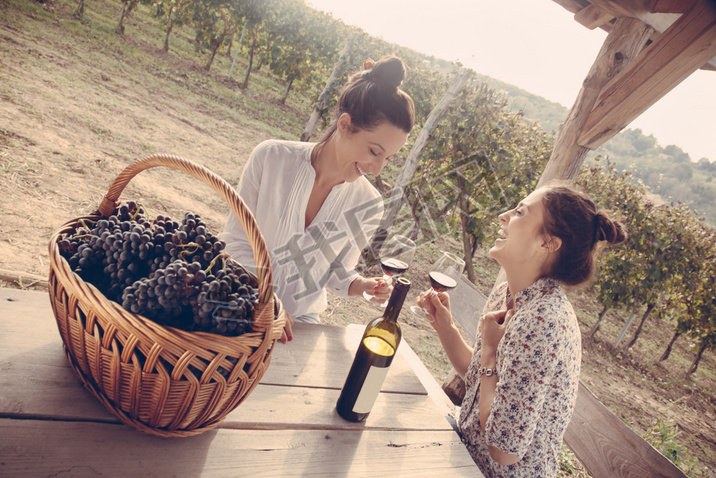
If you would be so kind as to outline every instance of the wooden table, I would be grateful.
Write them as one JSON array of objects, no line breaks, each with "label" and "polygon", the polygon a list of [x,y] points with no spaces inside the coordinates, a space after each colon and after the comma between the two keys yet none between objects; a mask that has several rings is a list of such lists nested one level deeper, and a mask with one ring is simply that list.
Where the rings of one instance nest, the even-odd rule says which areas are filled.
[{"label": "wooden table", "polygon": [[451,405],[407,343],[402,343],[375,406],[365,422],[356,424],[341,419],[334,407],[364,327],[297,324],[294,328],[294,341],[276,346],[268,371],[252,394],[215,429],[190,438],[166,439],[145,435],[122,424],[82,387],[69,366],[46,292],[34,292],[0,288],[0,476],[129,476],[133,477],[256,476],[294,476],[319,475],[328,477],[393,476],[482,476],[444,414]]}]

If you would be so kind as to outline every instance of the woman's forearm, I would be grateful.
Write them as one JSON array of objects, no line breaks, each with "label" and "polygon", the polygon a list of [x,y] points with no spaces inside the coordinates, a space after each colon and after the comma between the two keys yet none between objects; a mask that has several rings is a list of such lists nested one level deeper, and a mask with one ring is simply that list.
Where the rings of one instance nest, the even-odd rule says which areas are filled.
[{"label": "woman's forearm", "polygon": [[473,350],[465,341],[454,323],[449,327],[444,330],[438,331],[438,336],[445,351],[453,367],[460,377],[464,378],[471,361]]},{"label": "woman's forearm", "polygon": [[[490,415],[492,404],[494,400],[498,378],[496,371],[496,351],[488,349],[481,349],[480,372],[480,390],[479,409],[480,423],[483,435],[486,435],[486,424]],[[508,465],[516,463],[520,458],[516,455],[508,453],[488,444],[488,449],[491,456],[494,460],[503,465]]]}]

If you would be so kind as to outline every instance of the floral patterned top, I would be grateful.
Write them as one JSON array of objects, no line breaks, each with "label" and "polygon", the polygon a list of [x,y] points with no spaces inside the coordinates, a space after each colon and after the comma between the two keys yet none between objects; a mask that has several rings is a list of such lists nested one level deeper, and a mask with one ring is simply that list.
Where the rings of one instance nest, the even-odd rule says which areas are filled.
[{"label": "floral patterned top", "polygon": [[[498,378],[495,395],[483,435],[479,415],[479,383],[477,371],[480,365],[481,335],[478,330],[473,356],[465,376],[466,392],[461,409],[458,426],[464,441],[473,458],[487,477],[555,477],[558,471],[558,459],[565,430],[571,418],[577,396],[581,359],[581,334],[574,310],[559,283],[552,279],[540,279],[514,297],[514,313],[498,346],[496,355]],[[504,310],[511,299],[507,283],[502,283],[490,294],[482,315],[497,310]],[[513,465],[504,466],[491,459],[487,445],[491,445],[505,452],[518,455],[521,459]]]}]

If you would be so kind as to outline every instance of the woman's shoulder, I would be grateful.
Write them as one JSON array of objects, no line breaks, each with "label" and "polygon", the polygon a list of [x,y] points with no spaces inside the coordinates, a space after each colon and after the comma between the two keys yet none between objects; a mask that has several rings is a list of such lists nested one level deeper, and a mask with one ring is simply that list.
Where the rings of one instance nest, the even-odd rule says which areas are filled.
[{"label": "woman's shoulder", "polygon": [[559,282],[551,279],[542,279],[532,285],[530,291],[526,296],[527,302],[532,304],[532,307],[542,307],[549,305],[552,307],[569,311],[573,311],[571,303],[565,291]]},{"label": "woman's shoulder", "polygon": [[261,158],[265,160],[284,161],[290,159],[300,159],[310,161],[310,153],[315,144],[305,142],[270,139],[262,142],[257,145],[252,152],[252,156]]},{"label": "woman's shoulder", "polygon": [[555,317],[562,326],[561,328],[565,331],[574,329],[578,331],[579,327],[574,309],[572,304],[564,289],[557,281],[551,281],[543,285],[541,292],[533,300],[530,308],[539,316],[544,318]]}]

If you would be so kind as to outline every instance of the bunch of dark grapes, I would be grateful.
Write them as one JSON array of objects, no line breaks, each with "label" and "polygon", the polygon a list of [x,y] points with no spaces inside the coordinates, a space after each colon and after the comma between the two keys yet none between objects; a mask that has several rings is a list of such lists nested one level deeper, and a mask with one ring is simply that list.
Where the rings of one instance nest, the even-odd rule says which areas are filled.
[{"label": "bunch of dark grapes", "polygon": [[193,318],[192,305],[197,305],[197,297],[201,286],[202,272],[199,263],[190,264],[181,260],[177,260],[166,267],[150,273],[148,277],[143,277],[124,289],[122,296],[122,306],[127,310],[133,313],[142,315],[162,325],[167,325],[186,330],[191,330],[193,325]]},{"label": "bunch of dark grapes", "polygon": [[250,276],[239,266],[235,264],[226,264],[225,268],[218,271],[215,276],[208,276],[197,298],[197,302],[194,314],[195,328],[224,335],[240,335],[248,330],[252,316],[255,304],[258,300],[258,290],[250,284]]},{"label": "bunch of dark grapes", "polygon": [[144,209],[132,200],[118,207],[116,214],[96,221],[82,220],[76,231],[59,242],[60,253],[67,259],[70,266],[82,279],[95,285],[106,297],[119,303],[128,311],[142,315],[158,323],[190,331],[203,331],[233,336],[243,334],[250,324],[258,294],[245,270],[222,253],[225,244],[210,233],[198,214],[186,213],[181,223],[160,215],[153,221],[148,220]]},{"label": "bunch of dark grapes", "polygon": [[169,264],[166,268],[158,269],[124,289],[122,304],[124,308],[136,314],[140,314],[161,324],[189,331],[202,331],[231,336],[240,335],[247,331],[252,319],[254,306],[258,299],[258,292],[250,283],[250,278],[240,266],[227,264],[225,257],[218,257],[225,268],[217,271],[215,275],[206,273],[198,262],[189,263],[180,259]]},{"label": "bunch of dark grapes", "polygon": [[81,226],[71,235],[62,239],[58,245],[61,253],[67,259],[70,266],[82,279],[95,285],[110,299],[117,300],[121,295],[123,288],[148,272],[148,260],[156,255],[152,241],[151,226],[146,217],[144,210],[132,200],[118,208],[117,213],[106,219],[96,221],[86,220],[79,221]]},{"label": "bunch of dark grapes", "polygon": [[157,242],[162,243],[163,253],[155,258],[150,270],[157,270],[165,267],[170,263],[180,259],[190,263],[198,261],[202,268],[206,269],[224,248],[225,244],[210,233],[206,225],[201,219],[199,215],[187,212],[181,224],[163,216],[158,216],[156,221],[157,235]]}]

